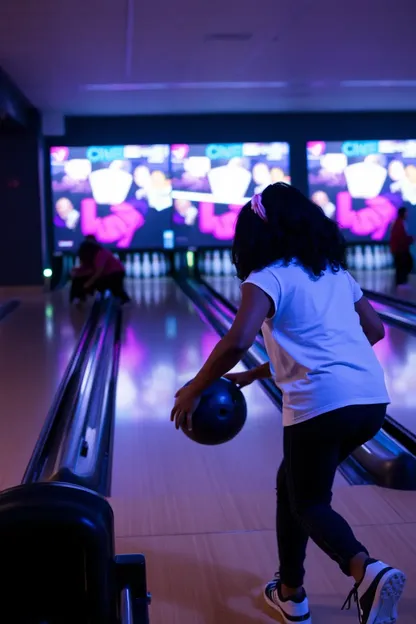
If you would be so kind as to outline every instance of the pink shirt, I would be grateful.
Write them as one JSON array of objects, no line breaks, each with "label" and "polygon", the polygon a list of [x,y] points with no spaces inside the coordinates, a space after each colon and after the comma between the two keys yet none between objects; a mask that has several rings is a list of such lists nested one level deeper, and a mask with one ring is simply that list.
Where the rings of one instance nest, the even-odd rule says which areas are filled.
[{"label": "pink shirt", "polygon": [[112,252],[102,247],[98,252],[95,258],[94,263],[95,270],[102,269],[102,276],[104,276],[120,272],[124,272],[124,267],[122,263],[112,254]]}]

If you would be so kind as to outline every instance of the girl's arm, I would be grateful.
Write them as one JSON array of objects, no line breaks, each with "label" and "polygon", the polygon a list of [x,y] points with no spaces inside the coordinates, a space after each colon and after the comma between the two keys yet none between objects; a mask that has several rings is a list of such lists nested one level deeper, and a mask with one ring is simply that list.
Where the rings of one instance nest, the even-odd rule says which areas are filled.
[{"label": "girl's arm", "polygon": [[[233,324],[228,332],[216,346],[206,362],[191,384],[194,392],[201,393],[217,379],[221,377],[235,366],[252,345],[266,317],[270,316],[275,312],[268,296],[258,287],[249,283],[242,286],[242,300]],[[259,367],[262,375],[270,376],[269,364]]]},{"label": "girl's arm", "polygon": [[255,368],[250,371],[252,375],[254,380],[267,379],[272,377],[272,373],[271,371],[269,362]]},{"label": "girl's arm", "polygon": [[359,317],[362,329],[365,335],[372,346],[382,340],[385,336],[385,331],[383,323],[381,319],[368,300],[364,295],[355,304],[355,309]]},{"label": "girl's arm", "polygon": [[266,363],[257,367],[240,372],[234,372],[228,373],[224,376],[242,388],[252,383],[257,380],[264,379],[269,379],[272,375],[269,363]]}]

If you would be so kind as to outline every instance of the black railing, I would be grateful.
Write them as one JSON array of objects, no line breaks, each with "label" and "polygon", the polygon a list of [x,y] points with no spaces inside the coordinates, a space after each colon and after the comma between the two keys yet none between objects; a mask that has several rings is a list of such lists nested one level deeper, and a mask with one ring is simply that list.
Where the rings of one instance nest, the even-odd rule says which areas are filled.
[{"label": "black railing", "polygon": [[112,444],[114,424],[115,396],[120,346],[121,311],[118,302],[107,295],[96,300],[59,388],[24,476],[22,485],[0,493],[0,547],[2,552],[3,594],[0,616],[19,622],[51,622],[87,624],[148,624],[148,608],[150,598],[147,592],[145,562],[143,554],[115,556],[114,519],[110,504],[99,492],[110,495]]}]

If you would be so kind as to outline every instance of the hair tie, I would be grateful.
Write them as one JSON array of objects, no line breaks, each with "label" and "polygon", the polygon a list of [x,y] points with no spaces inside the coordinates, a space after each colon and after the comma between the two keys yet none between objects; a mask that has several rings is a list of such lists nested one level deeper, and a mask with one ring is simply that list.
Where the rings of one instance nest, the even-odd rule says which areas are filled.
[{"label": "hair tie", "polygon": [[267,222],[267,217],[265,208],[262,202],[262,197],[261,193],[260,193],[253,195],[251,202],[251,208],[256,215],[260,217],[263,221]]}]

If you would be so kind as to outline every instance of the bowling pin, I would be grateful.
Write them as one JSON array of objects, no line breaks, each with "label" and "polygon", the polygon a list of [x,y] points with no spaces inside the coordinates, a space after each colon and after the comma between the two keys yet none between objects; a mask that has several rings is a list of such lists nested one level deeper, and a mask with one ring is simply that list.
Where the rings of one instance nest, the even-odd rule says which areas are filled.
[{"label": "bowling pin", "polygon": [[364,267],[369,270],[373,269],[374,267],[374,262],[372,250],[370,245],[365,246],[364,261]]},{"label": "bowling pin", "polygon": [[348,247],[347,250],[347,266],[349,270],[353,270],[355,268],[354,263],[354,252],[352,248],[353,247]]},{"label": "bowling pin", "polygon": [[381,250],[380,245],[376,245],[374,248],[374,267],[377,271],[378,270],[380,269],[382,265],[382,261]]},{"label": "bowling pin", "polygon": [[139,254],[134,254],[134,257],[132,269],[133,276],[136,278],[141,278],[142,268],[140,264],[140,258]]},{"label": "bowling pin", "polygon": [[354,261],[354,267],[358,270],[362,270],[364,267],[364,257],[361,246],[357,245],[355,248]]},{"label": "bowling pin", "polygon": [[233,266],[231,258],[231,255],[229,250],[224,250],[223,255],[222,266],[224,275],[228,276],[232,274],[233,270]]},{"label": "bowling pin", "polygon": [[150,260],[149,253],[145,252],[143,255],[142,271],[143,275],[145,278],[149,278],[151,276],[152,272],[152,268]]},{"label": "bowling pin", "polygon": [[213,253],[212,267],[213,273],[216,277],[217,276],[221,275],[221,271],[222,267],[220,252],[219,250],[215,250]]},{"label": "bowling pin", "polygon": [[125,269],[126,275],[127,277],[131,277],[132,275],[133,266],[130,254],[127,254],[125,264]]},{"label": "bowling pin", "polygon": [[159,277],[161,272],[159,257],[157,253],[153,253],[152,258],[152,275],[155,277]]}]

